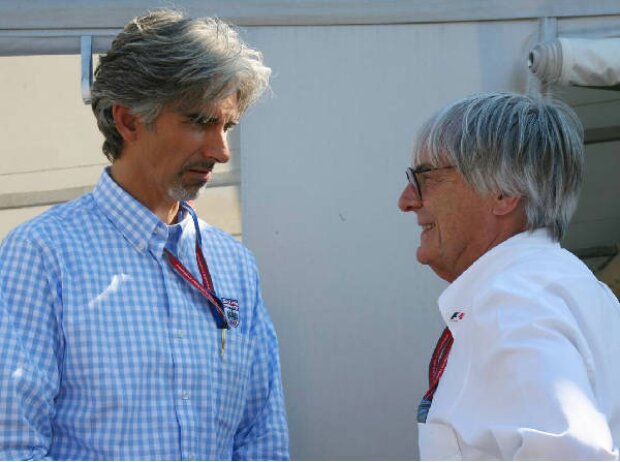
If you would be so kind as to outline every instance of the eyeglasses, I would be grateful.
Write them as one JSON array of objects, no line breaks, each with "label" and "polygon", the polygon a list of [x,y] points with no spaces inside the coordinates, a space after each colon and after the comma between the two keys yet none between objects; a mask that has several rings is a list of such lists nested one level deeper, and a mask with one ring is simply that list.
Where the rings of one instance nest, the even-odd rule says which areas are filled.
[{"label": "eyeglasses", "polygon": [[436,167],[418,167],[417,169],[407,168],[406,173],[407,178],[409,182],[416,192],[419,200],[422,200],[422,190],[425,184],[425,178],[423,174],[426,173],[438,170],[455,168],[455,166],[451,165],[450,166]]}]

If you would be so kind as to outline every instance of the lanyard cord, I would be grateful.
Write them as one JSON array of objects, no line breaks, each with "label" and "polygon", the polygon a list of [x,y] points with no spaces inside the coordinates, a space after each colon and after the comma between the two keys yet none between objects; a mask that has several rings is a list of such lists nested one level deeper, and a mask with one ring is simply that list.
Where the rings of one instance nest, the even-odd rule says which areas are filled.
[{"label": "lanyard cord", "polygon": [[199,229],[196,215],[189,205],[182,203],[181,206],[191,215],[194,222],[196,233],[196,259],[202,280],[202,285],[193,275],[168,249],[163,249],[169,262],[175,271],[185,280],[198,290],[209,302],[215,320],[218,328],[225,329],[229,328],[228,321],[221,300],[216,296],[212,280],[207,263],[201,250]]},{"label": "lanyard cord", "polygon": [[435,347],[429,366],[428,376],[429,374],[429,388],[425,394],[424,399],[431,401],[438,386],[441,377],[445,369],[450,351],[454,340],[450,331],[446,326]]}]

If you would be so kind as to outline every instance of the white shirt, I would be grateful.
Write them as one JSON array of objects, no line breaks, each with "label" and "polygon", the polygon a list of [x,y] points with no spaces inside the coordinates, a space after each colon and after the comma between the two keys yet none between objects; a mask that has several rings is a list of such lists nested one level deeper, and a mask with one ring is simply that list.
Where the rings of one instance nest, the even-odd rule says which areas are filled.
[{"label": "white shirt", "polygon": [[446,367],[431,405],[426,424],[418,424],[421,459],[617,459],[620,440],[620,304],[611,291],[593,275],[581,261],[552,241],[544,229],[517,235],[495,247],[481,257],[446,289],[439,299],[440,311],[455,340]]}]

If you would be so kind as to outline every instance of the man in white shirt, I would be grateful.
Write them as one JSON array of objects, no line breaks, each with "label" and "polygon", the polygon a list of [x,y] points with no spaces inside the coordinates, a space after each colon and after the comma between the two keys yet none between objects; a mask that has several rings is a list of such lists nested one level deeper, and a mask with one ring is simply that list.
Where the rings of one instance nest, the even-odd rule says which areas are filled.
[{"label": "man in white shirt", "polygon": [[416,259],[451,284],[438,299],[439,309],[447,325],[431,359],[429,388],[418,409],[420,455],[422,459],[617,459],[620,430],[620,306],[615,296],[574,256],[558,245],[576,208],[584,164],[583,129],[574,112],[562,103],[516,94],[494,93],[471,96],[448,106],[426,123],[419,132],[407,176],[409,180],[398,203],[403,212],[415,212],[422,230]]}]

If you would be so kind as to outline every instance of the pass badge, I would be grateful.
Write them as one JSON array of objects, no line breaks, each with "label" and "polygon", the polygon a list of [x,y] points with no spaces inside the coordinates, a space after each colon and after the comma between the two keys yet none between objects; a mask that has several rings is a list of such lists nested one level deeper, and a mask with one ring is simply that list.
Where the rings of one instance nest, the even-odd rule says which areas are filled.
[{"label": "pass badge", "polygon": [[236,328],[239,324],[239,305],[238,300],[231,299],[225,298],[221,298],[221,300],[228,322],[230,326]]}]

